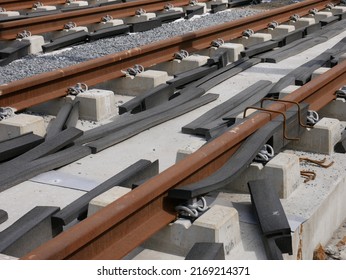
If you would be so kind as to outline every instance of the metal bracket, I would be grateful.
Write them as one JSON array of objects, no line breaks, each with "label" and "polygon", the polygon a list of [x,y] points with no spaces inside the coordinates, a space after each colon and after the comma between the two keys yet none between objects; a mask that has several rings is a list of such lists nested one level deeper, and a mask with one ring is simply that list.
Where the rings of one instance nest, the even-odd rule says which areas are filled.
[{"label": "metal bracket", "polygon": [[273,21],[269,23],[267,27],[268,29],[273,30],[279,26],[279,23],[277,21]]},{"label": "metal bracket", "polygon": [[307,125],[304,124],[301,119],[301,107],[299,103],[294,101],[283,100],[281,99],[267,98],[263,98],[261,101],[261,107],[263,107],[263,102],[266,101],[272,101],[277,102],[288,103],[296,105],[298,108],[298,117],[299,125],[305,128],[314,128],[313,126]]},{"label": "metal bracket", "polygon": [[34,9],[44,6],[45,5],[41,2],[37,2],[33,4],[32,7]]},{"label": "metal bracket", "polygon": [[[209,208],[206,201],[204,197],[199,197],[201,198],[193,198],[189,200],[185,203],[181,205],[176,206],[175,209],[179,214],[180,217],[182,217],[195,220],[194,219],[198,218],[201,213],[204,212],[209,209]],[[202,203],[202,205],[199,204],[199,199]]]},{"label": "metal bracket", "polygon": [[174,7],[174,5],[170,3],[168,3],[164,5],[164,9],[165,11],[169,11],[173,9]]},{"label": "metal bracket", "polygon": [[306,170],[302,170],[301,172],[300,170],[300,174],[301,176],[307,178],[304,181],[304,183],[306,183],[311,180],[314,180],[316,177],[316,173],[313,171]]},{"label": "metal bracket", "polygon": [[259,162],[265,163],[267,162],[274,157],[274,150],[272,146],[268,144],[265,144],[261,150],[259,151],[254,160],[254,161]]},{"label": "metal bracket", "polygon": [[84,83],[77,83],[76,86],[72,87],[69,87],[67,91],[67,94],[78,96],[77,95],[88,90],[88,86]]},{"label": "metal bracket", "polygon": [[180,50],[180,51],[175,53],[174,56],[175,59],[181,60],[189,56],[189,55],[188,51],[184,50]]},{"label": "metal bracket", "polygon": [[75,22],[69,22],[65,24],[64,25],[63,29],[65,30],[69,30],[78,26],[77,25]]},{"label": "metal bracket", "polygon": [[314,160],[306,157],[303,157],[299,158],[300,163],[301,162],[303,161],[307,161],[307,162],[315,164],[321,167],[326,168],[330,167],[334,162],[335,161],[331,161],[329,164],[325,164],[326,158],[325,158],[322,160]]},{"label": "metal bracket", "polygon": [[29,37],[32,35],[30,31],[24,30],[22,32],[18,33],[16,37],[17,39],[21,39]]},{"label": "metal bracket", "polygon": [[214,47],[218,48],[224,44],[224,40],[220,38],[219,38],[215,40],[214,39],[211,43],[211,46]]},{"label": "metal bracket", "polygon": [[301,17],[297,14],[293,14],[295,15],[290,16],[290,21],[295,22],[297,22],[300,18]]},{"label": "metal bracket", "polygon": [[254,33],[255,32],[251,29],[248,29],[242,32],[242,37],[246,39],[250,38]]},{"label": "metal bracket", "polygon": [[311,9],[310,8],[309,13],[310,15],[315,16],[317,14],[318,10],[315,8]]},{"label": "metal bracket", "polygon": [[143,9],[143,8],[139,8],[141,9],[136,10],[135,15],[138,16],[146,14],[146,10]]},{"label": "metal bracket", "polygon": [[141,65],[137,64],[132,67],[131,67],[124,71],[121,71],[127,75],[131,76],[135,76],[143,72],[144,71],[144,67]]},{"label": "metal bracket", "polygon": [[105,22],[103,23],[108,22],[114,19],[113,18],[112,16],[107,14],[108,15],[104,16],[101,18],[101,22]]},{"label": "metal bracket", "polygon": [[283,112],[274,110],[271,110],[263,108],[251,106],[249,107],[247,107],[244,111],[243,118],[247,117],[246,116],[246,113],[248,109],[253,109],[261,111],[268,112],[270,115],[271,117],[272,113],[274,113],[282,115],[284,120],[283,123],[283,137],[287,140],[291,140],[296,141],[294,140],[298,140],[301,138],[289,138],[286,133],[286,116]]},{"label": "metal bracket", "polygon": [[13,115],[14,113],[13,109],[9,107],[0,107],[0,121],[9,117]]}]

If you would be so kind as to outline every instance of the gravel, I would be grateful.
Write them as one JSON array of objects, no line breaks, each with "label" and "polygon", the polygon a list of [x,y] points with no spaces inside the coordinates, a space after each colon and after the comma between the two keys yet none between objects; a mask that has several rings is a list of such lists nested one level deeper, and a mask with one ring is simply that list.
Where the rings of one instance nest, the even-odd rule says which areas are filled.
[{"label": "gravel", "polygon": [[13,62],[6,66],[0,67],[0,84],[5,84],[31,76],[60,68],[66,67],[103,56],[137,47],[157,41],[180,35],[200,29],[256,14],[265,11],[260,9],[233,9],[217,13],[215,14],[207,14],[199,17],[195,17],[189,20],[179,20],[171,23],[165,24],[158,28],[146,32],[136,33],[99,40],[95,42],[80,45],[47,54],[42,54],[29,55],[22,59]]}]

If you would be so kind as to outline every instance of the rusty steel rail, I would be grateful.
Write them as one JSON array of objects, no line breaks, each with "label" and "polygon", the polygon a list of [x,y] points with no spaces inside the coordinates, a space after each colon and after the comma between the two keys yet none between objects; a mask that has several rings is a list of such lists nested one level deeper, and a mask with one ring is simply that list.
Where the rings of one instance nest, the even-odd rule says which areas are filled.
[{"label": "rusty steel rail", "polygon": [[[25,260],[42,259],[121,259],[159,230],[175,220],[176,214],[173,209],[174,201],[167,199],[167,191],[172,188],[201,180],[214,172],[227,161],[246,138],[278,115],[278,113],[259,112],[248,117],[240,124],[226,132],[187,157],[146,182],[101,210],[20,258]],[[298,102],[309,102],[312,110],[322,108],[335,98],[335,91],[345,84],[346,76],[346,60],[330,70],[285,97],[283,100]],[[284,113],[295,104],[287,103],[272,103],[267,109]]]},{"label": "rusty steel rail", "polygon": [[307,14],[310,9],[315,8],[321,9],[331,1],[319,0],[309,0],[245,18],[211,27],[162,41],[120,52],[75,65],[50,72],[37,75],[5,85],[0,85],[0,107],[8,106],[13,108],[18,111],[50,100],[58,97],[65,96],[68,88],[81,82],[85,83],[89,86],[94,86],[100,83],[123,76],[122,70],[129,68],[136,64],[140,64],[147,67],[166,61],[172,60],[174,54],[182,49],[192,52],[207,48],[214,39],[221,38],[226,41],[240,37],[245,29],[252,29],[256,31],[266,28],[269,22],[274,20],[280,23],[287,21],[293,13],[302,15]]},{"label": "rusty steel rail", "polygon": [[46,5],[58,5],[65,4],[66,2],[66,0],[46,0],[42,1],[32,0],[1,0],[0,3],[0,7],[3,8],[4,8],[9,11],[10,10],[21,10],[28,9],[32,8],[34,4],[38,2],[42,2]]},{"label": "rusty steel rail", "polygon": [[[175,6],[189,5],[189,0],[173,0],[169,1],[163,0],[139,0],[137,1],[122,3],[117,3],[115,4],[67,12],[59,14],[49,15],[28,19],[24,19],[11,21],[0,23],[0,39],[4,40],[15,39],[18,33],[22,32],[24,30],[30,31],[34,35],[55,31],[63,29],[65,24],[69,22],[75,22],[78,26],[87,25],[100,22],[102,17],[109,15],[115,18],[123,18],[131,16],[134,16],[136,11],[141,8],[148,12],[163,10],[165,6],[169,3]],[[203,0],[200,2],[204,2],[208,0]]]}]

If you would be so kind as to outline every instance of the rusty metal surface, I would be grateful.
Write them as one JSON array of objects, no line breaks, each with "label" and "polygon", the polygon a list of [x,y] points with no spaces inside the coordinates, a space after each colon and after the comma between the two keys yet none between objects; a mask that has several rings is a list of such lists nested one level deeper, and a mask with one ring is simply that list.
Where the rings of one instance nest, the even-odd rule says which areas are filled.
[{"label": "rusty metal surface", "polygon": [[[161,0],[140,0],[124,3],[120,3],[74,11],[66,12],[59,14],[50,15],[34,18],[17,20],[6,22],[0,24],[0,39],[7,40],[16,38],[16,35],[24,30],[30,31],[34,35],[60,30],[62,30],[65,24],[69,22],[74,22],[79,26],[81,26],[100,22],[101,18],[107,15],[109,15],[115,18],[123,18],[136,15],[134,14],[139,8],[143,8],[146,12],[150,12],[162,10],[169,1]],[[188,0],[173,0],[169,2],[175,6],[181,6],[190,4]]]},{"label": "rusty metal surface", "polygon": [[[12,10],[19,10],[28,9],[32,8],[33,4],[37,3],[39,1],[33,0],[8,0],[4,0],[0,1],[0,7],[4,8],[9,11]],[[44,0],[44,5],[58,5],[65,4],[66,2],[66,0]]]},{"label": "rusty metal surface", "polygon": [[221,38],[226,41],[239,37],[245,29],[261,30],[267,26],[268,22],[275,20],[279,22],[287,21],[293,13],[306,14],[313,7],[323,7],[329,1],[311,0],[277,9],[260,14],[194,32],[129,50],[109,55],[96,59],[50,72],[37,75],[5,85],[0,85],[0,107],[9,106],[17,110],[21,110],[67,94],[67,89],[72,86],[80,82],[86,83],[89,86],[94,86],[100,83],[123,76],[122,70],[132,67],[135,64],[140,64],[145,67],[149,67],[155,64],[171,60],[174,54],[182,49],[192,52],[209,47],[211,42],[216,38]]},{"label": "rusty metal surface", "polygon": [[[154,177],[137,188],[90,217],[29,253],[21,259],[120,259],[158,230],[174,220],[175,216],[171,203],[164,202],[166,192],[171,188],[200,180],[213,173],[228,160],[245,138],[275,117],[275,113],[259,112],[249,116],[243,122],[201,148],[181,161]],[[335,97],[335,91],[344,84],[346,72],[346,60],[289,95],[283,99],[298,102],[311,102],[313,108],[324,107]],[[274,103],[266,108],[273,110],[284,112],[294,104]],[[151,213],[148,218],[147,213]]]}]

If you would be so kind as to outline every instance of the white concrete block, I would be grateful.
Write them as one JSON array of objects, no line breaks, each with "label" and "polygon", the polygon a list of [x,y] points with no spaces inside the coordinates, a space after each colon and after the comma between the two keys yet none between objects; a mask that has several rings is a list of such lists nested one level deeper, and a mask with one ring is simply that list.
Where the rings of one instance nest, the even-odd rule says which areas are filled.
[{"label": "white concrete block", "polygon": [[272,35],[273,38],[276,37],[287,35],[289,33],[294,31],[295,29],[296,28],[292,25],[282,24],[273,29],[268,29],[268,33]]},{"label": "white concrete block", "polygon": [[311,17],[303,17],[305,18],[301,18],[296,21],[291,21],[290,24],[294,26],[295,26],[296,30],[297,29],[309,26],[310,25],[315,24],[316,22],[315,18]]},{"label": "white concrete block", "polygon": [[93,25],[93,30],[98,30],[106,28],[108,28],[124,24],[124,21],[120,19],[115,19],[105,22],[101,22]]},{"label": "white concrete block", "polygon": [[303,134],[298,141],[292,141],[288,144],[287,148],[308,152],[312,152],[324,154],[329,154],[333,153],[335,144],[340,141],[341,133],[340,134],[341,125],[339,120],[330,118],[322,118],[318,123],[314,125],[314,128],[308,128]]},{"label": "white concrete block", "polygon": [[161,84],[166,83],[169,79],[167,72],[163,71],[152,70],[148,70],[133,76],[125,76],[108,83],[109,87],[117,94],[125,95],[136,96],[149,90]]},{"label": "white concrete block", "polygon": [[249,37],[241,38],[235,40],[235,41],[233,42],[242,44],[246,47],[249,47],[258,44],[268,41],[272,39],[272,35],[268,33],[255,33]]},{"label": "white concrete block", "polygon": [[43,137],[46,133],[43,117],[25,114],[19,114],[12,117],[5,119],[0,122],[0,141],[12,138],[29,132],[33,132],[35,134]]},{"label": "white concrete block", "polygon": [[188,220],[180,219],[161,230],[144,243],[144,247],[155,250],[167,253],[181,256],[185,256],[196,242],[217,242],[224,243],[225,254],[228,254],[240,241],[240,232],[238,212],[234,208],[220,205],[213,205],[209,210],[192,223]]},{"label": "white concrete block", "polygon": [[287,95],[288,95],[294,91],[300,88],[300,86],[291,85],[289,86],[288,86],[280,91],[279,95],[279,99],[281,99]]},{"label": "white concrete block", "polygon": [[318,22],[329,17],[333,16],[332,12],[324,11],[319,11],[321,12],[317,12],[314,16],[314,17],[316,21],[317,22]]},{"label": "white concrete block", "polygon": [[280,198],[288,198],[292,192],[296,189],[299,184],[300,172],[299,159],[296,155],[292,154],[284,153],[279,153],[264,166],[262,163],[255,162],[251,163],[249,167],[236,178],[230,185],[225,188],[226,190],[237,191],[243,193],[248,193],[248,189],[247,182],[254,180],[260,180],[264,179],[276,189]]},{"label": "white concrete block", "polygon": [[209,56],[199,55],[191,55],[181,60],[175,59],[172,62],[172,68],[171,72],[168,72],[169,75],[172,75],[180,73],[196,68],[205,64],[209,58]]},{"label": "white concrete block", "polygon": [[20,14],[19,12],[15,11],[6,11],[4,12],[0,12],[0,18],[4,18],[8,17],[19,16]]},{"label": "white concrete block", "polygon": [[327,67],[321,67],[317,69],[312,73],[311,80],[316,78],[321,75],[325,73],[329,70],[331,69]]},{"label": "white concrete block", "polygon": [[101,209],[105,207],[119,198],[127,193],[131,191],[131,190],[132,189],[119,186],[116,186],[96,197],[89,202],[88,209],[88,216],[90,216],[94,214]]},{"label": "white concrete block", "polygon": [[77,7],[88,6],[88,1],[75,1],[73,2],[67,3],[63,6],[68,7]]},{"label": "white concrete block", "polygon": [[95,89],[92,89],[79,94],[78,94],[74,101],[80,101],[79,110],[79,114],[81,119],[96,121],[101,121],[116,115],[116,111],[114,94],[112,91]]},{"label": "white concrete block", "polygon": [[333,15],[342,14],[342,13],[346,13],[346,6],[336,6],[332,8],[331,11]]},{"label": "white concrete block", "polygon": [[331,102],[320,110],[318,113],[320,117],[321,118],[325,117],[330,118],[334,118],[339,120],[340,121],[346,121],[346,102],[344,98],[337,98]]},{"label": "white concrete block", "polygon": [[42,45],[44,45],[45,44],[44,39],[44,37],[39,35],[31,35],[33,36],[26,37],[22,39],[19,40],[28,41],[30,42],[29,53],[33,54],[37,53],[42,52]]},{"label": "white concrete block", "polygon": [[[144,249],[134,257],[131,259],[136,260],[184,260],[184,257],[157,251],[148,249]],[[1,258],[1,254],[0,256]]]},{"label": "white concrete block", "polygon": [[193,153],[199,149],[199,148],[205,144],[205,141],[203,140],[199,140],[201,141],[197,141],[189,143],[188,145],[182,148],[177,151],[176,162],[177,162],[183,159],[189,155]]},{"label": "white concrete block", "polygon": [[[245,49],[243,44],[233,43],[224,43],[223,45],[218,48],[219,49],[223,50],[227,50],[228,58],[228,62],[232,62],[237,61],[240,57],[241,59],[241,52]],[[210,56],[212,56],[215,52],[218,49],[216,48],[210,48]]]},{"label": "white concrete block", "polygon": [[64,29],[60,31],[54,32],[53,31],[52,38],[53,40],[70,34],[73,33],[81,31],[85,31],[88,32],[88,28],[85,26],[79,26],[68,29]]},{"label": "white concrete block", "polygon": [[150,20],[152,18],[156,17],[156,14],[154,13],[144,13],[146,14],[132,16],[132,17],[125,18],[124,21],[126,24],[131,23],[136,23]]},{"label": "white concrete block", "polygon": [[55,7],[57,6],[40,6],[42,7],[33,8],[32,10],[37,12],[50,11],[58,9]]}]

